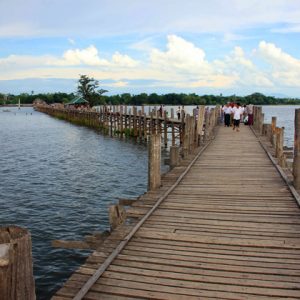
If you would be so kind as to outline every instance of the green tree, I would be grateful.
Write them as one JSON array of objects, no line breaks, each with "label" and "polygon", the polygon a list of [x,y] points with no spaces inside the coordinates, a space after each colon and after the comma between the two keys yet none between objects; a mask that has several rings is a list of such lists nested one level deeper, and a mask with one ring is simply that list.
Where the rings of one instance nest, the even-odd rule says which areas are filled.
[{"label": "green tree", "polygon": [[88,101],[91,107],[100,102],[100,96],[108,91],[103,89],[97,90],[99,87],[99,82],[93,78],[91,78],[86,75],[80,75],[80,77],[78,81],[77,93],[86,100]]}]

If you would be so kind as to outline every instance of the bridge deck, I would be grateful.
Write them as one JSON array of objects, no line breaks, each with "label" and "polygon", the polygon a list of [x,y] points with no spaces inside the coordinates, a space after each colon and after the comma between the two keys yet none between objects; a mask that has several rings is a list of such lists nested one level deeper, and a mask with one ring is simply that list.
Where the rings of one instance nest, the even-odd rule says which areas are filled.
[{"label": "bridge deck", "polygon": [[[243,125],[240,133],[233,132],[231,128],[220,128],[216,138],[200,156],[180,183],[167,197],[142,226],[88,292],[85,299],[243,299],[300,299],[300,210],[287,186],[249,128]],[[113,243],[114,235],[104,251],[93,254],[84,266],[73,275],[64,288],[57,293],[56,299],[68,299],[76,293],[98,266],[115,247]],[[151,205],[135,206],[136,210],[144,211]]]}]

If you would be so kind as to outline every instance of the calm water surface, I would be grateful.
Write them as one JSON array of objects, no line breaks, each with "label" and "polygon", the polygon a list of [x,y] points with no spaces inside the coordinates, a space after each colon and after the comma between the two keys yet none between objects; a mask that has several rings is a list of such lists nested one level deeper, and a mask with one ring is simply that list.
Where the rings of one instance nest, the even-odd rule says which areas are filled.
[{"label": "calm water surface", "polygon": [[4,112],[0,107],[0,143],[1,147],[0,164],[0,225],[15,224],[29,229],[32,235],[34,267],[38,299],[49,299],[53,293],[84,259],[87,251],[66,250],[51,248],[51,241],[55,239],[67,239],[80,240],[85,235],[95,231],[108,230],[108,206],[116,201],[117,197],[135,197],[145,192],[147,180],[147,151],[146,146],[102,136],[95,131],[83,127],[75,126],[34,111],[30,108],[9,108],[10,112]]},{"label": "calm water surface", "polygon": [[294,126],[295,110],[296,108],[300,108],[299,104],[298,106],[263,106],[263,112],[265,115],[265,123],[271,123],[272,116],[278,117],[277,118],[277,126],[280,127],[285,127],[284,134],[284,144],[287,146],[292,147],[294,143]]},{"label": "calm water surface", "polygon": [[[90,129],[73,125],[34,111],[30,108],[9,108],[10,112],[4,112],[0,107],[0,144],[1,148],[0,163],[0,225],[15,224],[29,229],[32,235],[34,266],[38,299],[48,299],[83,261],[89,252],[85,251],[56,249],[51,247],[51,241],[55,239],[70,239],[79,240],[94,231],[108,230],[108,206],[116,201],[118,197],[135,197],[146,191],[147,175],[147,146],[134,143],[106,137]],[[285,145],[293,146],[293,127],[295,106],[264,106],[265,121],[270,122],[272,116],[277,116],[279,126],[285,126]],[[191,113],[194,106],[187,106],[186,111]]]}]

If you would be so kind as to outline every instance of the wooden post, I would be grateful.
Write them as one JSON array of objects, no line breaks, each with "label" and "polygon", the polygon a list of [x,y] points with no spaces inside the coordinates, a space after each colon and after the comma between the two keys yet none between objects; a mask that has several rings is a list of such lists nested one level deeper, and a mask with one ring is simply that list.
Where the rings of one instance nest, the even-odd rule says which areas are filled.
[{"label": "wooden post", "polygon": [[144,136],[144,140],[147,141],[147,117],[145,112],[143,115],[143,129],[144,127],[143,132]]},{"label": "wooden post", "polygon": [[129,136],[131,136],[131,132],[132,120],[131,109],[130,107],[129,112],[128,123],[129,121],[128,125],[129,123],[128,129],[129,127]]},{"label": "wooden post", "polygon": [[174,119],[174,108],[171,108],[171,119]]},{"label": "wooden post", "polygon": [[197,141],[198,147],[201,143],[201,139],[203,128],[205,113],[205,106],[203,105],[202,104],[199,108],[198,114],[197,127],[198,143]]},{"label": "wooden post", "polygon": [[160,164],[161,166],[161,135],[159,134],[154,134],[150,136],[150,141],[148,155],[148,189],[149,191],[154,190],[160,187],[161,185]]},{"label": "wooden post", "polygon": [[220,107],[218,104],[215,108],[215,126],[219,124],[220,116]]},{"label": "wooden post", "polygon": [[284,167],[285,165],[283,149],[284,139],[284,127],[280,128],[279,127],[278,136],[277,134],[277,139],[276,143],[278,144],[278,162],[281,167]]},{"label": "wooden post", "polygon": [[113,117],[112,108],[110,105],[110,110],[109,121],[110,119],[109,123],[110,125],[109,124],[110,128],[110,135],[113,136]]},{"label": "wooden post", "polygon": [[175,126],[173,121],[171,124],[172,128],[171,126],[172,130],[172,146],[175,146]]},{"label": "wooden post", "polygon": [[137,137],[138,133],[137,135],[137,107],[134,106],[133,109],[133,133],[134,137]]},{"label": "wooden post", "polygon": [[127,123],[127,118],[128,120],[127,113],[127,105],[125,105],[124,118],[124,124],[125,132],[127,132],[127,126],[128,128]]},{"label": "wooden post", "polygon": [[215,108],[212,108],[210,112],[210,116],[209,129],[209,135],[211,139],[213,136],[213,130],[215,126],[215,121],[216,123],[215,118],[216,114],[215,113]]},{"label": "wooden post", "polygon": [[299,190],[300,188],[300,109],[298,108],[299,109],[295,109],[295,118],[294,125],[295,123],[294,143],[294,154],[293,167],[294,185],[295,189]]},{"label": "wooden post", "polygon": [[209,109],[208,109],[205,114],[205,127],[204,138],[206,142],[209,138],[209,130],[210,118],[210,114]]},{"label": "wooden post", "polygon": [[260,134],[260,125],[261,119],[262,107],[260,106],[258,107],[256,107],[256,111],[255,124],[254,123],[255,130],[259,131]]},{"label": "wooden post", "polygon": [[112,230],[113,230],[125,221],[126,217],[126,212],[123,206],[121,205],[111,205],[109,208],[109,221],[111,229]]},{"label": "wooden post", "polygon": [[262,136],[263,133],[263,129],[264,119],[264,115],[262,112],[260,115],[259,131],[259,132]]},{"label": "wooden post", "polygon": [[[123,120],[123,105],[121,105],[120,110],[120,130],[121,136],[122,138],[124,133]],[[126,116],[125,117],[126,119]]]},{"label": "wooden post", "polygon": [[182,155],[185,159],[188,156],[189,152],[189,129],[190,117],[188,113],[185,117],[184,129],[183,142],[182,151]]},{"label": "wooden post", "polygon": [[167,116],[167,113],[168,112],[164,111],[164,144],[165,148],[167,148],[168,142],[168,134],[167,130],[168,132]]},{"label": "wooden post", "polygon": [[270,141],[272,144],[274,148],[275,145],[275,134],[277,119],[278,118],[273,116],[272,118],[271,129],[271,134]]},{"label": "wooden post", "polygon": [[25,229],[14,226],[2,227],[0,229],[0,299],[11,300],[32,300],[36,299],[35,292],[35,284],[33,276],[32,257],[32,249],[30,233]]},{"label": "wooden post", "polygon": [[276,140],[275,155],[278,159],[279,165],[283,165],[283,147],[283,143],[284,127],[280,128],[276,127]]},{"label": "wooden post", "polygon": [[138,127],[138,133],[140,141],[142,140],[142,113],[140,109],[138,112],[138,124],[139,122]]},{"label": "wooden post", "polygon": [[155,133],[154,127],[153,124],[153,114],[155,113],[151,112],[150,111],[150,116],[149,131],[149,136],[150,136],[154,133]]},{"label": "wooden post", "polygon": [[179,165],[179,147],[177,146],[171,146],[170,149],[170,167],[171,169]]},{"label": "wooden post", "polygon": [[275,157],[278,158],[279,147],[278,146],[278,137],[280,128],[276,127],[275,130],[275,135],[276,137],[275,142],[276,140],[275,147]]}]

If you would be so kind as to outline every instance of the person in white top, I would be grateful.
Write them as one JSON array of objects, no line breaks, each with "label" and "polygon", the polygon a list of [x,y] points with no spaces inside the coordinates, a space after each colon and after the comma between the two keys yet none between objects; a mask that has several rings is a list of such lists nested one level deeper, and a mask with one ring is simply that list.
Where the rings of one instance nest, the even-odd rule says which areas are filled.
[{"label": "person in white top", "polygon": [[233,114],[233,119],[234,123],[233,130],[237,129],[236,130],[238,133],[239,131],[239,127],[241,118],[241,114],[242,115],[244,111],[243,107],[241,107],[239,103],[237,103],[232,110]]},{"label": "person in white top", "polygon": [[231,108],[230,104],[226,104],[223,108],[225,122],[225,126],[228,127],[230,127],[230,116],[232,112],[232,108]]}]

